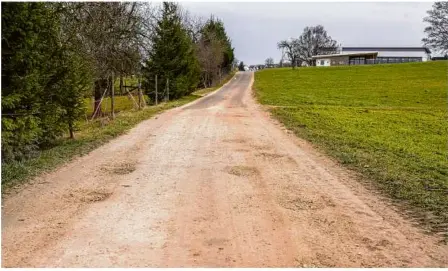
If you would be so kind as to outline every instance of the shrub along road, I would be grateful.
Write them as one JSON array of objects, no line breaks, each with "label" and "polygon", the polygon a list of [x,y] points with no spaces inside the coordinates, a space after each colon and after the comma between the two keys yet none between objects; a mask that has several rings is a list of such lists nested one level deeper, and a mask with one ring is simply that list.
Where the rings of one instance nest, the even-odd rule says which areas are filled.
[{"label": "shrub along road", "polygon": [[269,267],[338,266],[342,267],[365,266],[448,266],[448,250],[436,237],[427,235],[400,216],[386,201],[366,190],[348,172],[317,152],[305,142],[288,133],[254,102],[250,90],[253,73],[239,73],[228,84],[216,92],[185,106],[170,110],[152,119],[143,122],[126,134],[57,170],[38,178],[4,200],[2,214],[2,264],[6,267],[195,267]]}]

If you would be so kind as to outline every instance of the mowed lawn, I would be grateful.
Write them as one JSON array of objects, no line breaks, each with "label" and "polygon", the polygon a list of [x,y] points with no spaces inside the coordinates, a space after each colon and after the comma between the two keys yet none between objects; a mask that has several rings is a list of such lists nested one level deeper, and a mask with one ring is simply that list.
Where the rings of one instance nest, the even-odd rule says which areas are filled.
[{"label": "mowed lawn", "polygon": [[259,101],[265,105],[269,105],[273,114],[298,136],[307,139],[343,164],[362,173],[370,181],[393,198],[408,203],[412,210],[418,210],[418,219],[423,219],[431,230],[448,233],[448,162],[447,158],[448,136],[447,111],[447,85],[448,61],[434,61],[436,62],[336,67],[312,67],[295,70],[287,69],[269,69],[256,72],[254,87]]}]

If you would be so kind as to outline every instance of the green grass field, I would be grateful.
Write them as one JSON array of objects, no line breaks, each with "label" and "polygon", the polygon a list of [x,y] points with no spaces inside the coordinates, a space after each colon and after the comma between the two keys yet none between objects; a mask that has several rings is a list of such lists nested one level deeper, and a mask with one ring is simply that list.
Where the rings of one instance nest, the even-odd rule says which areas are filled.
[{"label": "green grass field", "polygon": [[356,170],[390,196],[407,205],[418,220],[425,221],[429,229],[439,232],[448,232],[448,164],[447,156],[448,138],[447,109],[447,87],[448,61],[437,61],[425,63],[332,67],[312,67],[295,70],[287,69],[272,69],[256,72],[254,86],[258,100],[265,105],[269,105],[273,114],[298,136],[308,140],[348,167]]}]

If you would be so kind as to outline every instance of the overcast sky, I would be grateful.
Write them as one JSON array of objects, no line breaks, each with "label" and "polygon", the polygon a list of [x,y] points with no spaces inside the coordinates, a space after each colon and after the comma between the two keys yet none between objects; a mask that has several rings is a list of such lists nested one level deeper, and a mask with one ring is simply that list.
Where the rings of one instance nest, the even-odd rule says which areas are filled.
[{"label": "overcast sky", "polygon": [[227,3],[207,2],[182,2],[182,6],[194,14],[206,16],[213,14],[223,20],[228,34],[232,40],[237,59],[241,60],[248,64],[263,64],[266,57],[273,57],[276,63],[280,60],[281,54],[276,45],[278,41],[292,37],[299,37],[305,26],[323,25],[331,37],[346,46],[422,46],[421,40],[424,36],[423,32],[425,25],[422,20],[426,15],[426,11],[432,7],[432,2],[389,3],[385,2],[371,3],[364,2],[326,3],[308,3],[292,2],[286,3],[248,2],[244,3],[232,2]]}]

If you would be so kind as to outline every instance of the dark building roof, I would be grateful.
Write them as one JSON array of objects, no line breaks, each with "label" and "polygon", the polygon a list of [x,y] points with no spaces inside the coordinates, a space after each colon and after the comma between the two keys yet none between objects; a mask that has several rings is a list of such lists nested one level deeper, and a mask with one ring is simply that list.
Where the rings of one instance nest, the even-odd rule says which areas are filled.
[{"label": "dark building roof", "polygon": [[426,47],[342,47],[342,50],[345,51],[415,51],[420,51],[424,50],[424,51],[429,54],[432,52]]}]

